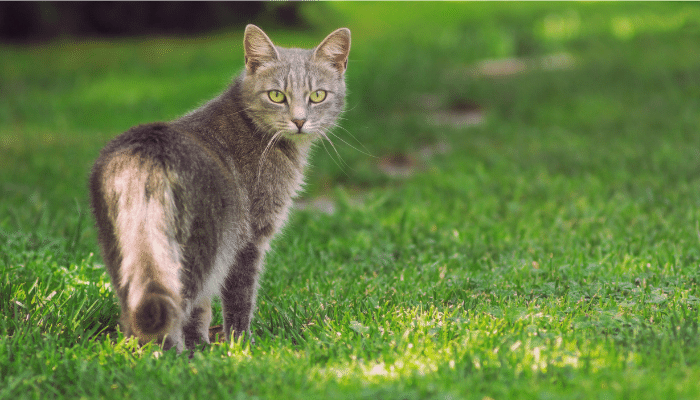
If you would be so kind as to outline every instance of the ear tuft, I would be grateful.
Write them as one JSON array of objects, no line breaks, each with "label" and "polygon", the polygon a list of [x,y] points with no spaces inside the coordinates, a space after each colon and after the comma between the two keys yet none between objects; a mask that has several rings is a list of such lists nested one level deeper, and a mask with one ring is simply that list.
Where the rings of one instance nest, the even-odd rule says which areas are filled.
[{"label": "ear tuft", "polygon": [[339,28],[327,36],[314,51],[314,59],[323,62],[329,62],[340,74],[344,73],[347,67],[347,62],[350,48],[351,38],[350,30],[346,28]]},{"label": "ear tuft", "polygon": [[274,45],[267,35],[258,27],[252,24],[248,24],[245,30],[244,37],[244,48],[246,69],[248,73],[253,74],[260,66],[265,64],[265,63],[279,59],[279,55]]}]

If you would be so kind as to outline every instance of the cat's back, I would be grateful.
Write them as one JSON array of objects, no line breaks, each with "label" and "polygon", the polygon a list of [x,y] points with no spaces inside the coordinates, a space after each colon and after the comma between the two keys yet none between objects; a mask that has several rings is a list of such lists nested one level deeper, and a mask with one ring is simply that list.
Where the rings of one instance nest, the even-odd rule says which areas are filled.
[{"label": "cat's back", "polygon": [[[221,164],[197,139],[179,130],[168,123],[159,122],[135,126],[112,140],[102,149],[93,169],[93,173],[103,168],[108,164],[120,159],[125,162],[135,162],[146,167],[156,165],[172,172],[186,175],[195,174],[211,170],[212,164]],[[219,168],[225,168],[224,164],[215,166]]]},{"label": "cat's back", "polygon": [[239,188],[237,173],[214,152],[197,137],[182,131],[171,123],[157,122],[136,126],[116,137],[103,148],[91,171],[90,178],[90,192],[94,209],[98,215],[103,214],[105,220],[110,219],[109,215],[119,209],[118,198],[129,198],[131,202],[147,201],[153,200],[172,203],[175,218],[180,222],[211,219],[215,221],[230,220],[229,213],[238,214],[242,212],[244,197]]},{"label": "cat's back", "polygon": [[185,188],[190,190],[223,188],[234,184],[235,174],[230,165],[200,139],[179,129],[172,123],[156,122],[136,126],[116,137],[103,148],[93,167],[91,174],[91,186],[97,185],[108,175],[126,167],[136,169],[145,174],[151,174],[161,171],[167,174],[167,178],[172,184],[190,186]]}]

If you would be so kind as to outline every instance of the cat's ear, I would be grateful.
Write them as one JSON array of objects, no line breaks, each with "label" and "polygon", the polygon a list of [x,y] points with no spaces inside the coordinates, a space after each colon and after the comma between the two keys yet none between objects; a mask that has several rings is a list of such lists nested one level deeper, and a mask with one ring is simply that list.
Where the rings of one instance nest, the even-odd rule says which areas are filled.
[{"label": "cat's ear", "polygon": [[244,43],[245,63],[247,72],[251,74],[255,72],[261,65],[271,61],[279,60],[279,55],[274,45],[267,35],[258,27],[252,24],[248,24],[245,30],[244,37]]},{"label": "cat's ear", "polygon": [[348,57],[350,48],[351,38],[350,30],[346,28],[339,28],[327,36],[314,51],[314,59],[323,62],[329,62],[341,75],[346,70]]}]

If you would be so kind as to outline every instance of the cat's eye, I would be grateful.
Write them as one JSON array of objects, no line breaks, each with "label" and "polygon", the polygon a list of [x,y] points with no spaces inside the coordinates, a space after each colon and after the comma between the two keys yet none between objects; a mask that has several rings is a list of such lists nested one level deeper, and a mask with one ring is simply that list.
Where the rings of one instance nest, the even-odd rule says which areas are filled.
[{"label": "cat's eye", "polygon": [[282,103],[285,101],[285,97],[284,93],[281,92],[276,90],[272,90],[268,92],[268,95],[270,99],[270,100],[276,103]]},{"label": "cat's eye", "polygon": [[313,103],[319,103],[326,99],[326,91],[322,90],[318,90],[313,92],[309,95],[309,100]]}]

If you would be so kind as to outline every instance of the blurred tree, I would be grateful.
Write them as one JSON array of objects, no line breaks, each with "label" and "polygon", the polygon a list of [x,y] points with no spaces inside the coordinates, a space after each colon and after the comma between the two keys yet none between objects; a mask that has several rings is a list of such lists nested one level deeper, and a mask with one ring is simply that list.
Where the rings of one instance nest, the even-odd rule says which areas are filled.
[{"label": "blurred tree", "polygon": [[37,4],[26,2],[20,2],[12,3],[3,1],[0,5],[0,37],[5,38],[24,38],[30,36],[32,32],[38,30],[37,24],[39,21],[38,17],[39,13],[39,8]]},{"label": "blurred tree", "polygon": [[155,34],[195,34],[230,27],[239,27],[262,17],[265,22],[279,26],[304,28],[306,25],[299,10],[301,3],[225,2],[0,2],[0,40],[12,41],[43,40],[62,35],[81,36],[125,36]]}]

